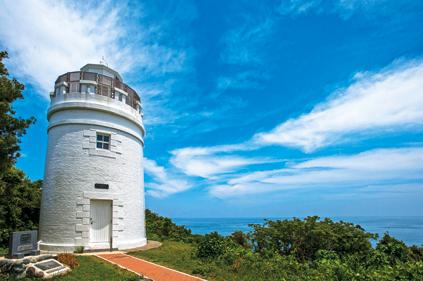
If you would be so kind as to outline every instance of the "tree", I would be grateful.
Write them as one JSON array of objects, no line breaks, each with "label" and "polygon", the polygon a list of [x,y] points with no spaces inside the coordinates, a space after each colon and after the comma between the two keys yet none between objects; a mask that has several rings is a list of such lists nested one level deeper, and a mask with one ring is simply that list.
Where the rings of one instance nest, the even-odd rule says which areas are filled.
[{"label": "tree", "polygon": [[300,261],[315,259],[318,251],[323,250],[334,252],[341,257],[348,255],[355,254],[366,256],[372,249],[369,239],[376,239],[377,235],[365,232],[360,226],[345,222],[335,222],[327,218],[323,220],[316,216],[312,216],[301,220],[297,218],[290,220],[284,220],[268,221],[263,225],[256,224],[252,225],[253,230],[250,234],[251,240],[254,250],[262,254],[277,253],[283,256],[289,255],[293,255]]},{"label": "tree", "polygon": [[41,193],[41,180],[33,182],[27,178],[22,171],[14,167],[8,169],[1,179],[0,190],[0,246],[6,246],[8,243],[9,236],[12,231],[35,229],[38,227],[40,205]]},{"label": "tree", "polygon": [[4,59],[8,58],[8,55],[6,51],[1,51],[0,54],[0,179],[4,174],[5,172],[13,166],[20,155],[19,153],[20,147],[19,148],[20,137],[26,133],[26,129],[36,120],[32,117],[28,119],[16,118],[15,112],[12,106],[13,102],[23,98],[22,92],[25,87],[14,78],[10,79],[8,71],[3,62]]},{"label": "tree", "polygon": [[387,255],[388,259],[391,264],[394,264],[398,262],[404,262],[408,261],[408,256],[409,258],[410,251],[403,241],[398,240],[391,236],[387,233],[385,233],[383,237],[378,243],[376,247],[377,250]]},{"label": "tree", "polygon": [[192,239],[192,235],[191,231],[183,226],[179,226],[174,223],[171,219],[161,216],[147,209],[145,211],[146,229],[148,239],[155,239],[162,240],[167,239],[177,241],[188,241]]},{"label": "tree", "polygon": [[20,138],[26,133],[26,129],[36,120],[34,118],[24,119],[15,116],[16,113],[13,108],[13,102],[23,98],[22,92],[25,87],[15,79],[10,79],[8,71],[2,61],[9,56],[6,51],[0,53],[0,246],[7,245],[10,232],[18,230],[33,229],[38,226],[40,199],[41,181],[32,182],[26,177],[24,173],[15,167],[16,160],[20,155]]}]

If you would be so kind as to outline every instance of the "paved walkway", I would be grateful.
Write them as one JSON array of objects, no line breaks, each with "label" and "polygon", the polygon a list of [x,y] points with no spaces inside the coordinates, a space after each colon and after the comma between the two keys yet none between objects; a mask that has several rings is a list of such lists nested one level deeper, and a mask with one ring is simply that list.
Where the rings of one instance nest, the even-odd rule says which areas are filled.
[{"label": "paved walkway", "polygon": [[122,267],[133,272],[140,274],[155,281],[194,281],[205,280],[200,278],[159,265],[138,258],[122,253],[115,253],[111,254],[98,254],[97,256],[107,261]]}]

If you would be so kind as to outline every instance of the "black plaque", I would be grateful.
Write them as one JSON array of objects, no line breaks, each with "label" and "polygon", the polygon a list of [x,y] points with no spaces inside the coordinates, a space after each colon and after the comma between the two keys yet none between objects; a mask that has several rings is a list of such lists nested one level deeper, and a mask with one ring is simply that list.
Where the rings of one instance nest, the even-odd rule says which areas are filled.
[{"label": "black plaque", "polygon": [[95,188],[98,189],[109,189],[109,185],[107,184],[106,184],[95,183]]},{"label": "black plaque", "polygon": [[34,264],[34,266],[44,271],[45,271],[57,268],[61,268],[63,267],[60,263],[53,259],[49,259],[51,260],[42,261]]}]

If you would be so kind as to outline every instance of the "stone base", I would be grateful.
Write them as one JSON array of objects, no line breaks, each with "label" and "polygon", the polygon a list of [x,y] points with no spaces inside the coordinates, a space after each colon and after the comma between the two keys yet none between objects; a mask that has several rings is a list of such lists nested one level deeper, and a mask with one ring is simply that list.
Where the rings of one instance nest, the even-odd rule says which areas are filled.
[{"label": "stone base", "polygon": [[[33,277],[48,279],[58,275],[62,275],[68,273],[70,270],[70,268],[56,261],[57,255],[39,255],[37,256],[30,256],[20,259],[4,259],[0,260],[0,273],[7,274],[16,278]],[[55,270],[54,269],[48,270],[43,270],[36,266],[39,264],[52,260],[61,266]]]},{"label": "stone base", "polygon": [[[87,245],[75,244],[62,244],[46,243],[40,240],[39,244],[39,248],[42,253],[50,253],[73,252],[79,247],[83,246],[85,251],[110,251],[110,246],[106,244],[92,244],[88,243]],[[144,246],[148,243],[146,238],[142,238],[140,239],[113,243],[112,250],[127,250]]]}]

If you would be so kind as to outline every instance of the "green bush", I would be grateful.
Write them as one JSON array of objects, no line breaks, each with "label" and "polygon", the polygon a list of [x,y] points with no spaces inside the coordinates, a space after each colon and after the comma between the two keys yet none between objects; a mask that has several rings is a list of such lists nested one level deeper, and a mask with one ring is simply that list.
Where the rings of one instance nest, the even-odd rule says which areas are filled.
[{"label": "green bush", "polygon": [[222,255],[225,251],[225,249],[228,244],[225,240],[225,238],[221,236],[216,232],[212,232],[212,233],[204,235],[202,239],[198,242],[197,247],[197,251],[196,253],[197,257],[205,259],[208,258],[216,258]]},{"label": "green bush", "polygon": [[253,230],[250,234],[251,240],[254,250],[265,255],[269,253],[276,252],[282,255],[293,255],[300,261],[315,259],[317,251],[322,250],[332,251],[341,257],[352,254],[368,255],[372,248],[369,239],[376,239],[377,235],[365,232],[360,226],[345,222],[335,222],[327,218],[322,221],[316,215],[302,220],[295,218],[291,220],[287,220],[267,221],[264,225],[252,224]]},{"label": "green bush", "polygon": [[74,253],[80,253],[78,254],[83,253],[84,253],[84,251],[85,247],[83,246],[79,246],[75,247]]},{"label": "green bush", "polygon": [[414,245],[409,248],[409,255],[410,259],[414,260],[415,261],[423,261],[423,249],[422,247],[418,247]]},{"label": "green bush", "polygon": [[0,247],[8,247],[10,233],[14,231],[31,230],[38,228],[41,193],[41,181],[37,181],[33,182],[29,180],[21,170],[13,167],[8,170],[0,179]]},{"label": "green bush", "polygon": [[385,233],[383,237],[378,243],[375,249],[386,255],[389,262],[392,265],[398,262],[407,262],[409,257],[409,252],[410,252],[408,248],[403,242],[396,239],[390,236],[389,234]]},{"label": "green bush", "polygon": [[153,240],[157,240],[161,241],[163,240],[184,241],[188,242],[193,240],[194,238],[190,230],[183,226],[179,226],[173,223],[171,219],[161,216],[147,209],[145,211],[146,226],[147,238]]},{"label": "green bush", "polygon": [[248,236],[244,233],[241,231],[234,231],[230,236],[233,242],[240,246],[244,248],[248,248],[249,247]]}]

